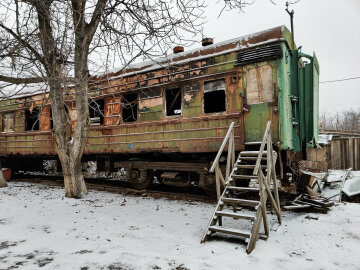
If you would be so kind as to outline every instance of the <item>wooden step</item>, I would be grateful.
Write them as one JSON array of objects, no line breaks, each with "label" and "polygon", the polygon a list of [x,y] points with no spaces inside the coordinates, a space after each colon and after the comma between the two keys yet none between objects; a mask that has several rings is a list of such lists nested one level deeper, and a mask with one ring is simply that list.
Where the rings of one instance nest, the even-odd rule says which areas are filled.
[{"label": "wooden step", "polygon": [[[244,157],[242,156],[238,159],[241,160],[247,160],[256,161],[257,159],[257,157]],[[263,161],[267,159],[266,157],[262,157],[261,160],[263,160]]]},{"label": "wooden step", "polygon": [[238,191],[256,192],[259,192],[259,188],[243,187],[231,186],[227,186],[226,188],[227,190]]},{"label": "wooden step", "polygon": [[233,174],[232,173],[231,178],[236,179],[258,179],[258,176],[256,175],[241,175]]},{"label": "wooden step", "polygon": [[248,146],[253,145],[260,145],[263,143],[260,141],[258,142],[245,142],[245,145],[250,145]]},{"label": "wooden step", "polygon": [[[255,168],[255,164],[245,164],[247,165],[236,164],[235,166],[240,169],[253,169]],[[262,168],[265,169],[268,167],[266,165],[262,165]]]},{"label": "wooden step", "polygon": [[253,206],[257,206],[261,203],[259,201],[253,200],[240,199],[232,198],[221,198],[221,200],[225,203],[241,205],[248,205]]},{"label": "wooden step", "polygon": [[233,235],[238,236],[244,237],[246,238],[250,238],[251,234],[250,232],[240,230],[236,229],[219,226],[210,226],[209,229],[210,231],[215,232],[219,232]]},{"label": "wooden step", "polygon": [[231,212],[225,211],[216,211],[215,214],[216,216],[220,216],[231,217],[235,219],[240,219],[253,220],[251,221],[255,220],[255,215],[243,214]]},{"label": "wooden step", "polygon": [[[242,151],[241,153],[240,151],[240,155],[241,157],[250,156],[257,157],[259,155],[260,151]],[[262,156],[267,156],[267,151],[263,151]]]}]

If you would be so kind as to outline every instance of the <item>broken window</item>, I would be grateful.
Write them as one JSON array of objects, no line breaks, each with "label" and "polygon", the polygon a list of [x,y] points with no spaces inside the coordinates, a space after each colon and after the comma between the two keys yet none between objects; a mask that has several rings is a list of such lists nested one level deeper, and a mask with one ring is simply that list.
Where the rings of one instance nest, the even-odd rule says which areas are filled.
[{"label": "broken window", "polygon": [[9,112],[11,113],[6,113],[2,114],[2,132],[14,132],[15,130],[14,126],[15,120],[15,113],[13,112]]},{"label": "broken window", "polygon": [[102,125],[104,122],[104,99],[100,99],[102,100],[94,100],[89,102],[89,111],[90,121],[90,125]]},{"label": "broken window", "polygon": [[220,80],[216,80],[205,82],[204,85],[204,113],[213,113],[222,112],[226,111],[226,93],[225,95],[226,84],[225,79],[218,79]]},{"label": "broken window", "polygon": [[182,113],[182,101],[181,88],[177,88],[173,89],[166,89],[165,91],[166,111],[166,115],[169,116],[181,115]]},{"label": "broken window", "polygon": [[35,108],[30,109],[32,110],[26,110],[25,115],[25,130],[28,131],[35,131],[40,129],[40,113],[39,109]]},{"label": "broken window", "polygon": [[132,122],[137,121],[138,109],[138,94],[127,94],[122,96],[122,121],[125,122]]},{"label": "broken window", "polygon": [[273,95],[272,72],[272,67],[269,65],[265,65],[259,67],[248,69],[246,73],[246,80],[247,84],[246,91],[246,96],[247,104],[253,104],[265,102],[269,102],[273,100]]}]

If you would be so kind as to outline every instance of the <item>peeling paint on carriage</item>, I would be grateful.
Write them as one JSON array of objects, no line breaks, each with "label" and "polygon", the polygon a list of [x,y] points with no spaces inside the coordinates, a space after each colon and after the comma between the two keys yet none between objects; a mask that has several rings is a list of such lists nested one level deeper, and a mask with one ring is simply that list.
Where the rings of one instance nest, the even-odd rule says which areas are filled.
[{"label": "peeling paint on carriage", "polygon": [[[282,26],[258,33],[171,56],[155,62],[142,63],[113,73],[92,77],[89,84],[89,94],[92,99],[104,99],[104,124],[100,126],[90,126],[88,140],[84,154],[162,152],[199,153],[212,153],[217,151],[231,122],[235,122],[235,143],[237,151],[243,149],[245,141],[259,140],[267,121],[272,120],[272,135],[274,140],[279,140],[283,149],[293,149],[292,138],[292,120],[288,119],[292,109],[290,103],[288,94],[289,82],[285,57],[275,60],[268,60],[243,66],[237,63],[238,52],[244,49],[249,49],[268,44],[280,43],[284,56],[292,46],[290,32]],[[24,109],[32,103],[41,104],[42,96],[38,94],[30,97],[0,101],[0,111],[16,110],[15,133],[10,135],[0,134],[1,149],[7,154],[30,154],[34,152],[53,155],[55,151],[50,132],[38,134],[36,139],[30,132],[24,132]],[[272,80],[274,99],[270,102],[250,105],[246,103],[247,84],[246,79],[246,69],[263,65],[272,65]],[[203,89],[205,81],[225,79],[226,97],[226,111],[206,114],[203,109],[204,99]],[[138,105],[138,117],[136,122],[122,123],[121,94],[139,92]],[[182,115],[166,117],[164,89],[180,87],[182,91]],[[70,93],[67,97],[73,126],[76,122],[74,111],[74,95]],[[41,131],[49,131],[50,125],[47,119],[48,113],[44,108],[41,119]],[[39,141],[30,142],[35,139]]]}]

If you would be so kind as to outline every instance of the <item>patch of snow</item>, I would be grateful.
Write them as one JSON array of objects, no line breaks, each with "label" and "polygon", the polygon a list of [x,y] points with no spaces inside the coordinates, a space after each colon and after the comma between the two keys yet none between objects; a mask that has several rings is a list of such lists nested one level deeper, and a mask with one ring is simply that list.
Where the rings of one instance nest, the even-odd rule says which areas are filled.
[{"label": "patch of snow", "polygon": [[9,84],[1,85],[0,88],[0,100],[5,99],[10,99],[22,97],[31,96],[39,94],[43,94],[49,91],[45,83],[32,83],[34,84],[21,85]]},{"label": "patch of snow", "polygon": [[[200,241],[214,208],[213,204],[185,201],[174,201],[94,191],[90,191],[88,195],[79,200],[64,198],[63,188],[17,182],[10,182],[9,187],[0,189],[0,269],[74,269],[155,269],[170,270],[183,269],[201,270],[260,269],[325,269],[329,270],[342,269],[353,270],[358,269],[359,263],[358,249],[360,238],[360,205],[349,203],[336,205],[328,214],[318,214],[318,220],[307,218],[308,213],[283,213],[283,224],[275,231],[271,230],[268,241],[258,240],[255,250],[248,256],[245,251],[246,245],[240,241],[213,240],[200,245]],[[270,228],[274,228],[275,218],[270,217]]]},{"label": "patch of snow", "polygon": [[331,169],[328,171],[327,182],[330,183],[334,182],[338,182],[342,181],[343,177],[348,173],[347,170],[337,170]]},{"label": "patch of snow", "polygon": [[345,181],[342,190],[346,195],[350,197],[360,194],[360,177],[356,177],[358,178],[352,178]]},{"label": "patch of snow", "polygon": [[319,144],[321,144],[326,145],[331,143],[332,139],[332,136],[334,135],[330,134],[321,134],[317,135],[319,136],[319,142],[318,140]]}]

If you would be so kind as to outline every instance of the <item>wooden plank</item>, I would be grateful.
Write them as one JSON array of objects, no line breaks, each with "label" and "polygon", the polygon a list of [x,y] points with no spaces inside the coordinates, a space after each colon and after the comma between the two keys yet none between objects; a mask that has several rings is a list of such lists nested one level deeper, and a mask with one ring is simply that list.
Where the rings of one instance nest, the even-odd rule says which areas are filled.
[{"label": "wooden plank", "polygon": [[232,131],[235,124],[235,122],[232,122],[229,128],[221,146],[216,156],[212,166],[209,171],[210,173],[214,172],[216,164],[218,164],[222,153],[230,136]]},{"label": "wooden plank", "polygon": [[216,174],[218,175],[222,185],[225,187],[226,185],[226,183],[223,176],[221,171],[219,167],[219,163],[216,167]]},{"label": "wooden plank", "polygon": [[258,177],[260,189],[260,195],[261,207],[263,222],[265,233],[267,235],[269,235],[269,229],[267,215],[266,208],[266,204],[267,198],[265,193],[264,192],[264,177],[262,171],[260,169]]},{"label": "wooden plank", "polygon": [[228,147],[227,159],[226,172],[226,177],[224,178],[228,179],[230,174],[231,168],[232,170],[233,163],[231,159],[232,159],[232,155],[233,143],[234,143],[233,138],[233,130],[232,132],[229,140]]},{"label": "wooden plank", "polygon": [[233,204],[232,203],[240,205],[244,205],[257,206],[261,203],[260,202],[255,200],[237,199],[235,198],[222,198],[221,200],[225,203],[229,203]]},{"label": "wooden plank", "polygon": [[247,238],[251,237],[249,232],[236,229],[224,227],[216,226],[210,226],[209,229],[211,231],[224,233]]},{"label": "wooden plank", "polygon": [[224,216],[233,218],[238,219],[255,220],[255,215],[243,214],[236,213],[232,212],[224,211],[216,211],[215,215],[220,216]]},{"label": "wooden plank", "polygon": [[257,179],[257,176],[251,175],[240,175],[232,174],[231,177],[235,179]]},{"label": "wooden plank", "polygon": [[226,188],[227,190],[240,191],[244,191],[255,192],[261,190],[258,188],[244,187],[228,186]]},{"label": "wooden plank", "polygon": [[260,228],[262,217],[262,213],[260,208],[258,208],[255,222],[252,229],[249,243],[248,244],[246,251],[248,254],[252,252],[255,247],[256,242],[258,235],[259,230]]},{"label": "wooden plank", "polygon": [[272,121],[268,121],[264,134],[261,146],[260,145],[259,155],[257,159],[253,173],[253,175],[257,175],[259,168],[259,167],[261,163],[261,154],[264,150],[267,137],[269,133],[271,122]]},{"label": "wooden plank", "polygon": [[[220,178],[218,173],[216,171],[215,175],[216,181],[216,190],[217,198],[219,201],[220,197]],[[218,168],[218,163],[217,166]]]}]

